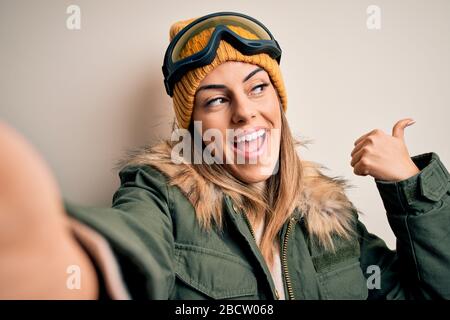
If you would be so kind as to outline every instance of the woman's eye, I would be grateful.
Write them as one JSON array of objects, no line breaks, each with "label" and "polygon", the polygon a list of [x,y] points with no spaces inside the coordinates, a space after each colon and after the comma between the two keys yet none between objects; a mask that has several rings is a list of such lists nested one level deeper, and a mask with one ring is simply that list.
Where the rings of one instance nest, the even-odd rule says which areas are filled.
[{"label": "woman's eye", "polygon": [[[257,86],[255,86],[252,90],[252,92],[260,93],[261,92],[265,89],[264,88],[268,86],[268,83],[265,83],[261,84]],[[260,88],[260,90],[256,90],[255,92],[255,89],[257,89]]]},{"label": "woman's eye", "polygon": [[223,98],[217,98],[209,100],[206,104],[206,106],[211,106],[216,105],[221,103],[214,103],[214,102],[222,100],[226,100]]}]

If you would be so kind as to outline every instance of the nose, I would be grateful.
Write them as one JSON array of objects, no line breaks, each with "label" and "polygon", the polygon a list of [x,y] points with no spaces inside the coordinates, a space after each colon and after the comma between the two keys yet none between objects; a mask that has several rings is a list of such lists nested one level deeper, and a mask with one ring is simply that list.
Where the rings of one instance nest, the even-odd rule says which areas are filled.
[{"label": "nose", "polygon": [[251,119],[256,117],[256,109],[253,103],[249,98],[244,95],[236,95],[233,101],[232,108],[233,112],[232,119],[233,123],[237,124],[242,123],[248,123]]}]

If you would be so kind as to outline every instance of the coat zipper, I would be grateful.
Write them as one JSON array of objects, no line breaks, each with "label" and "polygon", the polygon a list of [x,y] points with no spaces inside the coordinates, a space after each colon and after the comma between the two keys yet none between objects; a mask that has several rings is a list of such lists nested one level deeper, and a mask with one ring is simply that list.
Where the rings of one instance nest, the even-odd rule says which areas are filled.
[{"label": "coat zipper", "polygon": [[[295,298],[292,287],[292,285],[288,269],[287,262],[287,245],[290,233],[291,233],[292,229],[292,223],[295,222],[295,218],[291,218],[288,224],[287,231],[284,240],[282,250],[282,268],[286,283],[288,292],[288,297],[290,300],[294,300]],[[249,220],[246,214],[244,212],[243,216],[246,223],[255,242],[256,242],[256,238],[253,229]],[[277,290],[275,288],[275,294],[277,298],[278,300],[279,298],[279,294]]]},{"label": "coat zipper", "polygon": [[[247,216],[247,214],[243,213],[244,219],[247,225],[254,240],[257,245],[256,240],[256,238],[253,229],[249,220]],[[275,296],[278,301],[279,298],[279,294],[277,290],[275,288]]]},{"label": "coat zipper", "polygon": [[286,285],[287,285],[288,297],[290,300],[294,300],[295,298],[292,287],[292,285],[287,264],[287,247],[289,236],[293,227],[292,228],[292,223],[295,222],[295,218],[291,218],[288,224],[286,235],[285,235],[282,248],[282,268],[285,279]]},{"label": "coat zipper", "polygon": [[243,213],[244,219],[249,228],[249,229],[254,240],[256,243],[256,238],[252,227],[250,222],[247,216],[247,214]]}]

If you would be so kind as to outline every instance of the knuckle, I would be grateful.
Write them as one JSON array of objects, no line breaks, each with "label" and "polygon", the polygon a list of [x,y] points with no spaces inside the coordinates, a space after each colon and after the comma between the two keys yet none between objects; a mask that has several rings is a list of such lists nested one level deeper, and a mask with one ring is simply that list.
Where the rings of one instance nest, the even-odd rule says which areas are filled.
[{"label": "knuckle", "polygon": [[363,157],[360,162],[361,162],[361,164],[364,168],[368,168],[370,164],[370,160],[366,157]]},{"label": "knuckle", "polygon": [[377,137],[376,135],[372,135],[367,138],[368,143],[372,145],[375,144]]},{"label": "knuckle", "polygon": [[381,135],[383,132],[382,130],[377,128],[377,129],[374,130],[374,135],[377,136]]},{"label": "knuckle", "polygon": [[367,155],[371,153],[372,149],[370,146],[366,146],[362,148],[362,153],[363,155]]}]

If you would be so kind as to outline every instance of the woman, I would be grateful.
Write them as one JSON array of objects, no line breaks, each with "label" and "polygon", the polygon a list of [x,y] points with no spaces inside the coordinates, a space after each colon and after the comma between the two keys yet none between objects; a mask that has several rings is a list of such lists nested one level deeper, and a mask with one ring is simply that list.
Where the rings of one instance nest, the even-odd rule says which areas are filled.
[{"label": "woman", "polygon": [[[0,143],[9,153],[0,170],[0,175],[12,184],[4,193],[2,219],[20,227],[28,236],[26,241],[3,228],[0,243],[2,261],[8,261],[0,271],[1,293],[3,297],[40,297],[43,289],[53,297],[71,298],[234,299],[425,299],[450,297],[450,201],[449,174],[434,152],[410,158],[403,137],[404,128],[414,122],[407,118],[396,123],[392,136],[375,129],[356,140],[351,163],[356,174],[374,177],[397,241],[397,251],[390,251],[381,239],[369,233],[358,219],[358,211],[345,194],[345,181],[325,176],[318,165],[300,159],[295,149],[298,144],[293,138],[286,119],[287,98],[279,66],[281,49],[268,30],[256,19],[237,13],[216,13],[199,18],[175,23],[170,30],[171,42],[166,53],[163,69],[167,93],[173,97],[176,120],[172,139],[133,153],[121,163],[121,185],[114,195],[112,208],[88,208],[65,202],[64,210],[51,175],[31,149],[13,132],[3,126]],[[65,277],[68,265],[81,267],[81,290],[69,290]],[[11,176],[18,157],[24,160],[22,173]],[[40,270],[39,279],[23,266],[26,261],[33,261],[33,270]],[[7,251],[14,238],[18,249]],[[20,201],[30,194],[35,197],[26,203]],[[44,253],[52,262],[41,259]]]}]

